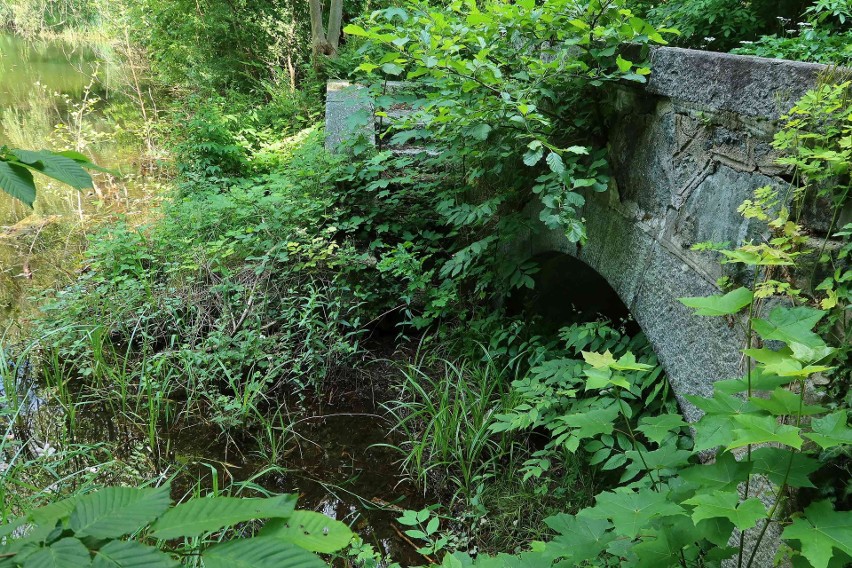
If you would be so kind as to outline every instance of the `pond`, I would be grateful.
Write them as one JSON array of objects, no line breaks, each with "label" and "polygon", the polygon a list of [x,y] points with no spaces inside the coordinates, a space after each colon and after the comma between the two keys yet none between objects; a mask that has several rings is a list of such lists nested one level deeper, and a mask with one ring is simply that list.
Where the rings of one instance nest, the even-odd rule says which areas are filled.
[{"label": "pond", "polygon": [[37,175],[38,197],[32,210],[0,192],[0,336],[16,333],[16,323],[30,314],[33,307],[28,298],[35,292],[71,280],[89,228],[116,213],[129,214],[150,211],[145,202],[155,201],[156,180],[140,175],[139,158],[142,151],[138,139],[127,128],[135,122],[132,102],[120,87],[121,69],[113,61],[111,50],[104,46],[58,41],[31,41],[0,33],[0,145],[27,149],[76,150],[84,153],[97,163],[120,172],[120,176],[94,175],[95,187],[87,193],[82,193]]},{"label": "pond", "polygon": [[[27,41],[0,34],[0,145],[25,148],[72,149],[87,153],[95,162],[120,172],[122,176],[95,175],[95,189],[84,194],[39,179],[37,204],[31,211],[0,192],[0,379],[0,423],[14,431],[15,444],[0,444],[0,475],[12,475],[15,449],[24,447],[33,460],[55,458],[57,469],[70,465],[92,471],[89,480],[95,483],[140,483],[159,476],[173,478],[174,497],[229,487],[299,494],[301,507],[316,510],[349,524],[369,543],[407,565],[423,561],[393,522],[403,508],[420,508],[424,503],[415,489],[402,483],[395,450],[388,448],[390,425],[374,401],[356,393],[358,389],[334,397],[334,404],[282,399],[280,407],[292,409],[280,425],[226,430],[194,418],[146,422],[144,411],[118,407],[69,384],[50,383],[49,362],[21,352],[20,333],[37,309],[36,293],[69,284],[77,278],[87,233],[118,215],[135,224],[151,216],[169,179],[146,170],[141,156],[151,151],[139,143],[138,103],[123,85],[122,69],[113,60],[110,47],[54,41]],[[32,483],[46,492],[64,490],[49,479]],[[107,465],[90,467],[99,454]],[[67,463],[62,461],[68,449],[74,457]],[[382,373],[396,372],[388,366]]]}]

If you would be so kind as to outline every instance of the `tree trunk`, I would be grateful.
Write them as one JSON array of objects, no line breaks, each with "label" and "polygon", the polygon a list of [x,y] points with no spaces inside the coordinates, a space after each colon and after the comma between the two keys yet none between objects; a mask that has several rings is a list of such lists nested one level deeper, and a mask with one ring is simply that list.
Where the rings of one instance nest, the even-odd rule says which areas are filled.
[{"label": "tree trunk", "polygon": [[309,0],[311,24],[312,43],[315,56],[320,54],[329,55],[332,49],[326,37],[323,24],[322,5],[322,0]]},{"label": "tree trunk", "polygon": [[343,10],[343,0],[330,0],[330,4],[328,20],[328,29],[327,40],[333,51],[332,56],[336,55],[338,47],[342,24]]}]

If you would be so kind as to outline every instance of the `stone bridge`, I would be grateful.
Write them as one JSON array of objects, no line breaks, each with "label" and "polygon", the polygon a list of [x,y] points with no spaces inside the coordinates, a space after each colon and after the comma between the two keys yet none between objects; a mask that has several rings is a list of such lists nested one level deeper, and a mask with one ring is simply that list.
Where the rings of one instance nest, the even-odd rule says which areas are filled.
[{"label": "stone bridge", "polygon": [[[692,244],[706,241],[739,243],[759,236],[760,228],[749,224],[737,212],[737,207],[760,186],[786,186],[789,172],[775,163],[777,154],[770,145],[780,117],[817,81],[825,66],[673,48],[658,48],[652,52],[652,75],[643,87],[618,87],[616,117],[610,128],[609,149],[615,179],[607,193],[589,195],[582,214],[587,223],[588,243],[581,247],[571,243],[559,232],[539,228],[517,246],[526,258],[559,251],[581,260],[604,278],[616,292],[650,340],[666,372],[686,418],[694,422],[701,414],[683,398],[687,394],[712,395],[712,382],[741,375],[743,337],[727,319],[696,316],[678,301],[679,297],[718,294],[717,280],[722,275],[738,276],[720,265],[716,254],[691,251]],[[331,82],[328,95],[327,130],[329,147],[352,133],[343,117],[371,108],[362,91]],[[827,231],[828,209],[817,203],[805,215],[807,225],[819,237]],[[566,290],[572,286],[572,274],[563,275]]]}]

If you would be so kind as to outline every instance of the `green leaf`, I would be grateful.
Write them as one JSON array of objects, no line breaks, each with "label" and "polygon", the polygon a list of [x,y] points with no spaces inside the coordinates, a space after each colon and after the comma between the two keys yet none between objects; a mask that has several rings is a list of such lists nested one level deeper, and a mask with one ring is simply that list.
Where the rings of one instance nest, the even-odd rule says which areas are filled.
[{"label": "green leaf", "polygon": [[752,468],[752,464],[746,461],[738,462],[732,453],[720,453],[713,464],[698,464],[680,471],[680,477],[684,480],[701,488],[713,490],[727,491],[736,489],[739,483],[745,481]]},{"label": "green leaf", "polygon": [[295,545],[273,537],[256,537],[247,539],[234,540],[213,546],[205,551],[201,555],[205,568],[322,568],[327,566],[319,557]]},{"label": "green leaf", "polygon": [[731,415],[742,415],[756,412],[758,410],[750,401],[722,392],[716,391],[712,398],[708,398],[690,395],[686,395],[686,398],[696,406],[708,414]]},{"label": "green leaf", "polygon": [[573,413],[560,417],[560,421],[571,427],[577,429],[571,433],[580,439],[595,436],[601,434],[611,434],[614,428],[614,420],[619,416],[619,409],[614,405],[607,408],[602,408],[581,412]]},{"label": "green leaf", "polygon": [[765,340],[775,340],[784,342],[791,348],[794,357],[804,362],[817,361],[830,355],[833,350],[827,346],[820,336],[812,331],[814,327],[825,314],[823,311],[807,307],[784,308],[780,306],[773,309],[766,319],[754,319],[753,324],[754,330]]},{"label": "green leaf", "polygon": [[696,314],[703,316],[720,316],[736,314],[743,308],[751,303],[753,296],[752,292],[745,287],[741,287],[721,296],[695,297],[691,297],[679,298],[679,301],[688,307],[696,309]]},{"label": "green leaf", "polygon": [[546,162],[549,167],[551,171],[560,176],[564,174],[565,170],[565,166],[562,158],[557,152],[552,152],[547,155]]},{"label": "green leaf", "polygon": [[813,419],[811,425],[812,433],[805,433],[804,435],[812,440],[824,449],[845,444],[852,444],[852,429],[847,426],[847,410],[840,410],[819,419]]},{"label": "green leaf", "polygon": [[774,374],[783,377],[806,377],[814,373],[827,371],[832,368],[828,366],[803,365],[799,360],[795,358],[792,350],[786,346],[777,351],[764,348],[760,349],[747,349],[742,352],[758,361],[763,364],[763,369],[768,373]]},{"label": "green leaf", "polygon": [[625,59],[619,54],[616,59],[616,63],[618,67],[621,72],[626,72],[630,70],[632,66],[632,62]]},{"label": "green leaf", "polygon": [[645,528],[652,519],[667,516],[683,514],[684,510],[677,504],[669,500],[665,494],[657,492],[649,488],[643,488],[635,492],[628,489],[621,488],[614,491],[602,493],[596,496],[596,506],[579,512],[579,516],[602,519],[610,519],[614,525],[616,533],[634,538]]},{"label": "green leaf", "polygon": [[363,27],[353,24],[349,24],[343,28],[343,32],[349,35],[363,37],[369,37],[368,33]]},{"label": "green leaf", "polygon": [[827,568],[832,557],[834,548],[852,556],[852,511],[837,512],[832,509],[832,505],[827,501],[821,501],[812,504],[805,509],[804,518],[798,518],[782,532],[782,539],[801,541],[802,553],[815,568]]},{"label": "green leaf", "polygon": [[37,524],[42,525],[49,525],[52,530],[57,521],[70,515],[82,495],[74,495],[74,496],[43,506],[33,511],[28,515],[28,519]]},{"label": "green leaf", "polygon": [[404,70],[404,68],[394,63],[386,63],[381,66],[382,71],[387,74],[392,75],[397,75],[401,74]]},{"label": "green leaf", "polygon": [[309,511],[296,511],[287,519],[274,519],[266,523],[259,536],[270,536],[289,542],[309,551],[329,554],[345,548],[350,542],[354,535],[347,525],[339,521],[330,518],[320,513]]},{"label": "green leaf", "polygon": [[524,164],[531,167],[535,165],[540,161],[544,154],[544,150],[541,143],[535,144],[531,143],[527,152],[524,154],[523,159]]},{"label": "green leaf", "polygon": [[468,131],[468,135],[477,140],[481,141],[485,141],[493,128],[489,125],[484,123],[480,123],[475,126],[471,127]]},{"label": "green leaf", "polygon": [[694,433],[694,445],[693,450],[697,452],[729,445],[733,440],[733,433],[730,419],[727,415],[711,414],[706,414],[695,424]]},{"label": "green leaf", "polygon": [[160,517],[152,526],[152,535],[157,538],[167,539],[196,536],[238,523],[257,519],[289,517],[295,509],[296,496],[282,495],[271,498],[253,498],[221,497],[197,498],[178,505]]},{"label": "green leaf", "polygon": [[181,565],[176,561],[167,554],[153,547],[134,541],[120,541],[116,540],[108,543],[95,552],[93,568],[172,568]]},{"label": "green leaf", "polygon": [[142,528],[155,520],[168,509],[171,502],[169,485],[156,488],[107,487],[81,497],[70,516],[70,527],[78,537],[90,536],[103,539],[116,538],[129,534]]},{"label": "green leaf", "polygon": [[671,432],[679,430],[688,425],[679,414],[663,414],[655,417],[643,417],[636,428],[641,432],[651,441],[659,444],[669,437]]},{"label": "green leaf", "polygon": [[697,523],[705,519],[710,519],[720,517],[730,520],[737,528],[744,530],[755,526],[757,520],[766,516],[766,510],[760,499],[752,498],[740,502],[739,494],[735,491],[717,491],[707,494],[700,494],[683,502],[695,506],[691,516],[694,522]]},{"label": "green leaf", "polygon": [[800,404],[800,395],[791,392],[785,389],[779,388],[772,392],[769,399],[754,397],[750,399],[752,404],[777,416],[790,416],[799,414],[806,415],[819,414],[825,412],[825,408],[820,406]]},{"label": "green leaf", "polygon": [[564,562],[569,562],[579,566],[583,561],[597,557],[616,536],[610,529],[614,526],[607,520],[576,516],[564,513],[544,519],[547,526],[560,534],[545,545],[546,553],[554,558],[564,557]]},{"label": "green leaf", "polygon": [[9,195],[21,201],[31,208],[36,198],[36,190],[32,174],[25,167],[15,164],[0,160],[0,188]]},{"label": "green leaf", "polygon": [[786,479],[787,484],[792,487],[815,487],[811,482],[808,476],[822,466],[820,462],[800,452],[794,452],[788,449],[772,447],[763,447],[752,451],[751,457],[755,473],[764,475],[778,486],[785,482],[785,473],[790,466],[789,475]]},{"label": "green leaf", "polygon": [[782,424],[773,416],[738,415],[733,417],[740,427],[734,429],[734,441],[726,448],[730,450],[744,446],[774,442],[784,444],[800,450],[803,441],[799,434],[801,428]]},{"label": "green leaf", "polygon": [[11,151],[19,160],[43,174],[77,189],[92,188],[92,178],[81,165],[78,161],[72,158],[45,150],[35,152],[15,149]]},{"label": "green leaf", "polygon": [[47,547],[43,548],[26,557],[22,568],[72,568],[91,566],[91,558],[88,550],[81,541],[75,538],[64,538]]},{"label": "green leaf", "polygon": [[603,353],[589,352],[581,352],[583,358],[588,364],[594,368],[611,368],[616,362],[613,356],[609,350],[607,350]]}]

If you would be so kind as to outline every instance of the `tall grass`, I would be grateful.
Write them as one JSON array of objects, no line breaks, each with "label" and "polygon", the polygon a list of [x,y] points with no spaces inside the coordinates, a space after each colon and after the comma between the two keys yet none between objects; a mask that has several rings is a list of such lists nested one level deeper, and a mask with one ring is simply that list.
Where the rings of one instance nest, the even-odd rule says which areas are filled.
[{"label": "tall grass", "polygon": [[512,455],[514,448],[510,439],[493,433],[488,429],[494,422],[494,416],[512,407],[512,395],[504,370],[488,357],[483,362],[477,363],[437,360],[430,365],[423,361],[404,367],[399,401],[392,401],[383,405],[395,422],[394,429],[404,441],[393,447],[402,454],[402,469],[424,488],[447,483],[451,485],[453,498],[471,499],[484,482],[494,475],[499,463]]}]

